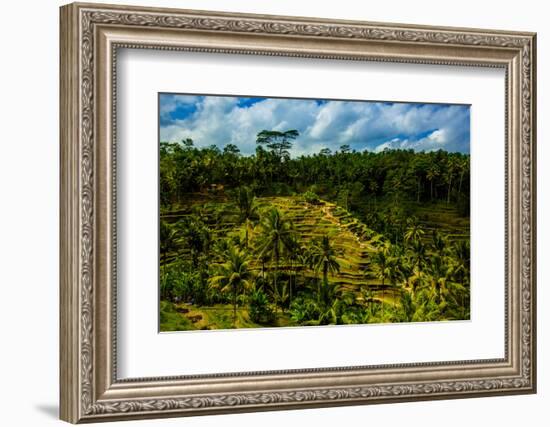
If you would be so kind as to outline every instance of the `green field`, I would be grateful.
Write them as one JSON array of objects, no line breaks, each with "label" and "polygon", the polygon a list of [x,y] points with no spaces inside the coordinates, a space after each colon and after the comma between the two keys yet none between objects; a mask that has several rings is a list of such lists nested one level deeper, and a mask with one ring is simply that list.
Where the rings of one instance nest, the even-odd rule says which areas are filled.
[{"label": "green field", "polygon": [[465,320],[470,318],[470,106],[464,105],[202,95],[161,94],[159,98],[159,164],[160,246],[159,251],[160,331],[308,326]]},{"label": "green field", "polygon": [[[402,284],[386,282],[383,287],[379,275],[371,265],[371,258],[379,249],[380,235],[359,219],[359,214],[353,214],[335,203],[320,199],[312,203],[307,202],[302,195],[255,197],[255,203],[259,213],[275,208],[290,222],[302,246],[306,247],[324,236],[329,236],[340,269],[328,275],[328,283],[339,287],[339,292],[352,294],[356,305],[368,306],[369,302],[388,307],[388,312],[398,307],[404,290]],[[237,307],[235,320],[231,304],[202,305],[190,302],[177,302],[161,301],[161,331],[241,328],[249,328],[269,326],[292,326],[301,324],[292,317],[288,307],[273,307],[274,316],[268,326],[251,320],[245,302]],[[225,193],[188,193],[185,197],[187,204],[180,204],[162,212],[161,221],[172,226],[198,217],[208,228],[212,242],[226,240],[243,241],[247,226],[239,221],[239,210],[234,200]],[[409,215],[415,216],[425,232],[421,240],[428,245],[434,231],[444,233],[450,242],[469,238],[469,218],[460,216],[455,206],[441,202],[420,204],[413,202],[402,203]],[[283,259],[278,263],[279,280],[300,276],[299,282],[322,280],[322,273],[304,267],[300,262],[290,259]],[[165,266],[172,266],[182,261],[191,263],[192,257],[191,250],[184,237],[180,237],[173,249],[164,255]],[[246,268],[255,276],[264,277],[274,273],[273,260],[263,262],[252,256]],[[248,230],[248,238],[251,243],[262,231],[257,224]],[[380,316],[372,316],[364,323],[381,321]],[[379,203],[377,208],[384,211],[391,203]],[[300,290],[295,286],[294,293]],[[214,263],[221,260],[211,259]]]}]

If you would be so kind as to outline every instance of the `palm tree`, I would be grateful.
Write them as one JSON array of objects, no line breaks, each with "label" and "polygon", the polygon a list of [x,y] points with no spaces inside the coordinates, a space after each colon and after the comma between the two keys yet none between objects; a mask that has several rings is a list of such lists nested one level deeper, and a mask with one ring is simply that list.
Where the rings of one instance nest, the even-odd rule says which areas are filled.
[{"label": "palm tree", "polygon": [[447,198],[447,204],[450,203],[451,192],[453,180],[457,163],[454,157],[449,157],[447,164],[446,170],[444,176],[445,181],[448,185]]},{"label": "palm tree", "polygon": [[400,306],[401,308],[400,313],[402,317],[400,321],[410,322],[412,321],[416,312],[416,308],[415,303],[411,294],[407,291],[402,291],[400,298]]},{"label": "palm tree", "polygon": [[165,222],[161,220],[160,223],[160,245],[161,259],[163,267],[163,274],[165,269],[166,263],[167,254],[178,249],[177,240],[177,231]]},{"label": "palm tree", "polygon": [[461,305],[465,310],[464,298],[464,294],[467,293],[470,271],[470,245],[468,240],[459,240],[454,245],[452,251],[452,260],[451,271],[456,281],[457,278],[460,285],[461,301],[460,300]]},{"label": "palm tree", "polygon": [[209,229],[200,218],[199,219],[195,214],[188,219],[179,221],[177,225],[184,237],[188,246],[190,247],[192,262],[194,268],[198,267],[199,256],[208,251],[211,243],[211,234]]},{"label": "palm tree", "polygon": [[389,243],[385,243],[379,247],[377,251],[372,254],[370,260],[373,267],[379,277],[382,281],[381,285],[382,287],[382,309],[385,290],[385,279],[389,277],[391,273],[389,266],[390,262],[390,253],[391,247]]},{"label": "palm tree", "polygon": [[248,248],[249,236],[249,230],[252,229],[254,220],[257,220],[258,216],[258,210],[254,195],[250,188],[242,186],[238,188],[235,199],[240,213],[240,221],[245,224],[245,247]]},{"label": "palm tree", "polygon": [[414,265],[416,272],[420,272],[422,268],[425,263],[426,251],[426,247],[421,240],[413,241],[412,248],[412,256],[414,260]]},{"label": "palm tree", "polygon": [[412,291],[413,297],[416,297],[418,289],[422,289],[426,283],[427,277],[425,273],[415,268],[413,271],[412,275],[410,275],[407,279],[407,283],[410,287]]},{"label": "palm tree", "polygon": [[468,278],[470,271],[470,245],[468,240],[459,240],[454,244],[452,249],[453,273],[454,275],[459,277],[459,282],[463,285]]},{"label": "palm tree", "polygon": [[331,324],[338,324],[345,308],[354,303],[354,297],[352,293],[348,292],[343,292],[341,286],[329,282],[323,284],[317,305],[318,313],[319,313],[317,323],[322,325]]},{"label": "palm tree", "polygon": [[413,242],[411,243],[419,242],[424,234],[425,233],[420,224],[414,219],[410,219],[408,222],[408,226],[405,232],[404,238],[406,242]]},{"label": "palm tree", "polygon": [[266,253],[264,254],[259,256],[259,259],[261,263],[261,272],[262,280],[265,284],[266,280],[266,264],[270,259],[270,254]]},{"label": "palm tree", "polygon": [[448,270],[447,266],[443,257],[435,253],[431,258],[429,266],[430,273],[429,271],[430,278],[428,281],[430,296],[437,304],[441,303],[445,296],[445,291],[444,293],[446,283],[448,276]]},{"label": "palm tree", "polygon": [[371,179],[369,182],[368,187],[370,194],[371,192],[374,198],[374,206],[376,209],[377,203],[377,198],[378,184],[375,179]]},{"label": "palm tree", "polygon": [[[331,244],[328,235],[323,235],[320,241],[314,242],[310,249],[310,264],[315,272],[322,271],[323,277],[323,286],[328,285],[328,273],[336,273],[340,271],[340,265],[337,259],[336,252]],[[318,290],[318,300],[321,296],[321,288],[319,285]]]},{"label": "palm tree", "polygon": [[260,235],[258,236],[257,249],[258,257],[261,259],[268,258],[274,260],[275,264],[275,269],[273,281],[273,288],[277,290],[277,283],[279,267],[281,258],[286,251],[290,250],[293,244],[294,231],[292,222],[284,217],[284,215],[276,208],[272,208],[262,218],[260,224]]},{"label": "palm tree", "polygon": [[432,243],[433,251],[437,254],[442,257],[445,256],[448,250],[448,239],[440,233],[437,231],[435,229],[432,235]]},{"label": "palm tree", "polygon": [[430,161],[428,153],[419,153],[415,163],[416,168],[416,174],[418,181],[418,185],[417,202],[421,202],[420,201],[425,190],[425,185],[427,178],[427,172],[430,165]]},{"label": "palm tree", "polygon": [[460,194],[461,192],[463,180],[465,173],[468,172],[469,174],[469,166],[470,162],[469,161],[469,157],[464,157],[459,160],[457,164],[459,172],[460,172],[459,178],[459,182],[458,193]]},{"label": "palm tree", "polygon": [[404,172],[401,170],[394,170],[389,181],[389,187],[390,193],[393,193],[394,197],[394,203],[397,204],[400,195],[403,190],[405,179]]},{"label": "palm tree", "polygon": [[251,279],[253,275],[249,269],[249,262],[247,252],[238,249],[234,246],[230,245],[227,251],[227,261],[221,264],[217,275],[210,278],[210,282],[212,286],[217,287],[223,292],[232,292],[233,316],[233,323],[236,327],[237,296],[252,287]]},{"label": "palm tree", "polygon": [[426,177],[429,182],[430,180],[430,200],[433,200],[434,192],[434,181],[436,180],[440,173],[438,168],[436,165],[432,165],[428,168],[427,172]]},{"label": "palm tree", "polygon": [[372,265],[377,273],[382,282],[381,284],[383,288],[385,284],[385,279],[389,276],[388,263],[389,259],[390,243],[385,243],[379,247],[377,251],[372,254],[370,260]]},{"label": "palm tree", "polygon": [[387,263],[388,277],[390,284],[392,287],[402,280],[404,275],[403,272],[403,264],[404,262],[401,256],[394,254],[390,256]]},{"label": "palm tree", "polygon": [[287,253],[287,257],[290,263],[289,288],[289,307],[292,303],[292,298],[293,294],[292,281],[294,278],[294,283],[296,283],[296,273],[295,269],[297,268],[300,261],[301,247],[298,237],[295,235],[291,237],[290,244],[286,251]]}]

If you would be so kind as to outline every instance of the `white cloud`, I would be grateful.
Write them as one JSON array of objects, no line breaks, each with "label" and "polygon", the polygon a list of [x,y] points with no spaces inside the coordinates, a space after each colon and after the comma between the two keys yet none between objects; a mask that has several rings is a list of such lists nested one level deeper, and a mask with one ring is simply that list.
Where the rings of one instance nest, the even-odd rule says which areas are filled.
[{"label": "white cloud", "polygon": [[398,138],[394,138],[394,139],[385,142],[375,147],[373,151],[377,153],[383,151],[387,149],[405,149],[410,147],[406,147],[409,143],[408,139],[406,139],[402,140]]},{"label": "white cloud", "polygon": [[178,96],[168,100],[165,106],[161,102],[161,114],[167,115],[178,107],[178,97],[187,103],[196,103],[196,109],[183,118],[172,120],[161,127],[161,140],[174,141],[191,137],[199,147],[214,144],[222,147],[229,143],[237,144],[243,154],[252,154],[256,147],[255,141],[257,133],[264,129],[282,130],[297,129],[301,135],[295,142],[292,152],[293,156],[320,151],[323,147],[335,151],[343,144],[349,144],[353,149],[360,150],[368,149],[378,151],[384,148],[411,148],[417,150],[431,150],[441,148],[451,151],[469,152],[469,108],[464,106],[449,106],[426,104],[332,101],[319,103],[313,100],[298,100],[269,98],[247,106],[239,104],[239,97],[193,97]]},{"label": "white cloud", "polygon": [[445,129],[438,129],[428,135],[426,139],[435,143],[437,143],[441,144],[446,142],[446,133],[447,133]]},{"label": "white cloud", "polygon": [[380,152],[386,149],[412,149],[416,151],[436,151],[440,149],[446,149],[446,146],[449,141],[447,135],[447,129],[437,129],[426,136],[422,138],[415,140],[396,138],[382,143],[375,147],[374,152]]}]

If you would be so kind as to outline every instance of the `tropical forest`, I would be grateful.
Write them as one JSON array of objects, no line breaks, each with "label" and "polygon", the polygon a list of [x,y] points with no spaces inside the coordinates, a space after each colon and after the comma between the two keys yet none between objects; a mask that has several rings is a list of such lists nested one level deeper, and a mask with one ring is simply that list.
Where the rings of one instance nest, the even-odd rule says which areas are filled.
[{"label": "tropical forest", "polygon": [[291,156],[293,146],[302,136],[297,129],[276,130],[259,128],[256,132],[254,153],[243,154],[235,143],[199,146],[190,138],[160,143],[160,240],[159,257],[160,331],[168,331],[364,324],[377,323],[449,321],[470,319],[470,154],[440,150],[422,151],[410,149],[357,150],[344,143],[334,150],[324,148],[312,153]]}]

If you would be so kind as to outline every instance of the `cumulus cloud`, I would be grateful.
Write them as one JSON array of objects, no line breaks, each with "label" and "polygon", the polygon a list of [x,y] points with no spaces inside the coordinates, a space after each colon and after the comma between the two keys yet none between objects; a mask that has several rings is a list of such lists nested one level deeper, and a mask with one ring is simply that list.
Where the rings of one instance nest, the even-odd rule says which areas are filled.
[{"label": "cumulus cloud", "polygon": [[[459,149],[449,149],[449,143],[450,139],[448,136],[448,130],[444,128],[440,129],[437,129],[423,137],[413,140],[406,138],[394,138],[379,145],[374,148],[374,152],[380,152],[387,149],[412,149],[416,151],[436,151],[440,149],[444,149],[448,151],[463,151]],[[463,152],[468,152],[467,150]]]},{"label": "cumulus cloud", "polygon": [[342,101],[331,101],[267,98],[247,98],[216,96],[163,95],[160,100],[160,132],[162,141],[178,141],[185,138],[192,138],[197,146],[217,145],[221,148],[230,143],[237,145],[244,155],[252,154],[256,147],[255,141],[257,133],[264,129],[279,130],[297,129],[301,136],[295,141],[291,154],[294,156],[317,152],[324,148],[329,148],[334,151],[344,144],[349,144],[352,149],[378,151],[388,148],[399,148],[426,151],[441,149],[469,153],[470,135],[470,110],[468,106],[458,105]]}]

